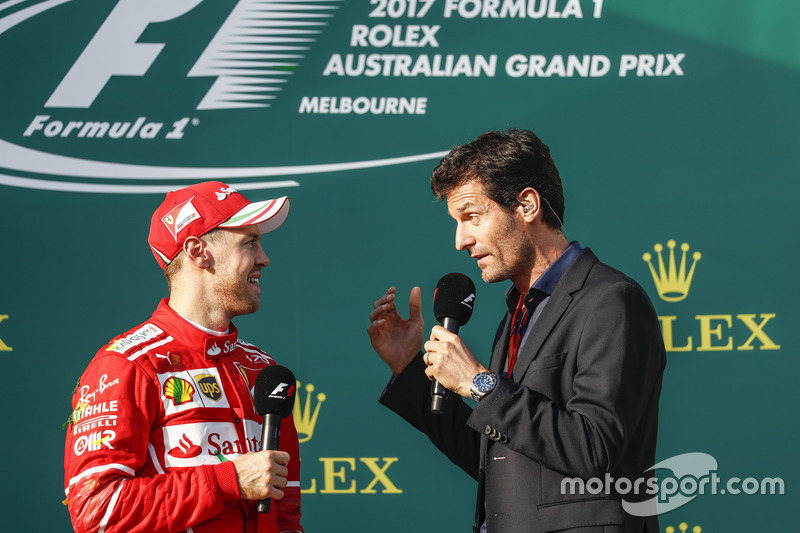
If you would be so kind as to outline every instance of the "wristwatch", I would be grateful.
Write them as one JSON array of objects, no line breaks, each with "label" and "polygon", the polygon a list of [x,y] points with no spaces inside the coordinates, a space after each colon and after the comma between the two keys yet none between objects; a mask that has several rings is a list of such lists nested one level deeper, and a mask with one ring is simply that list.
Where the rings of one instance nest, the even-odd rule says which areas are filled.
[{"label": "wristwatch", "polygon": [[470,388],[470,393],[473,400],[479,401],[488,394],[496,387],[498,380],[497,375],[491,372],[485,371],[487,372],[481,372],[475,375],[472,380],[472,384]]}]

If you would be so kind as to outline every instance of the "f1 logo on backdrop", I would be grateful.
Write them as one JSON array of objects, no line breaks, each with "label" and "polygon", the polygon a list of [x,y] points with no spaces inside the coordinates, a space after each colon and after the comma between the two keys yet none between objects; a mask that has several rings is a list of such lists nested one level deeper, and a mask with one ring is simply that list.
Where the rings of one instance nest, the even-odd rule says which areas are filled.
[{"label": "f1 logo on backdrop", "polygon": [[[308,43],[308,30],[303,31],[303,38],[297,38],[301,31],[293,29],[296,25],[292,18],[307,17],[309,12],[301,6],[294,8],[291,0],[280,4],[263,0],[240,0],[189,72],[188,77],[215,77],[216,81],[196,109],[221,109],[251,107],[267,107],[287,75],[298,68],[297,61],[304,56],[297,52],[308,47],[286,47],[286,43]],[[203,0],[120,0],[45,104],[48,108],[89,108],[113,76],[144,76],[165,47],[164,43],[138,42],[149,25],[179,18],[198,6]],[[318,18],[316,22],[306,22],[304,28],[325,25]],[[280,35],[283,46],[276,46],[274,35]],[[331,9],[330,5],[316,5],[317,10]],[[315,13],[316,17],[330,16],[323,13]],[[247,33],[240,30],[247,26]]]},{"label": "f1 logo on backdrop", "polygon": [[[315,164],[296,164],[285,144],[292,142],[269,118],[293,113],[290,81],[301,66],[314,64],[314,48],[342,5],[341,0],[82,0],[0,0],[0,44],[13,52],[0,52],[0,65],[9,81],[0,92],[0,103],[6,106],[0,126],[0,185],[50,191],[109,194],[162,194],[198,180],[219,179],[244,190],[299,186],[294,176],[397,165],[442,157],[443,151],[361,160],[337,150],[334,154],[321,153]],[[305,77],[295,90],[315,85]],[[32,35],[35,43],[17,42]],[[59,53],[47,53],[56,45]]]}]

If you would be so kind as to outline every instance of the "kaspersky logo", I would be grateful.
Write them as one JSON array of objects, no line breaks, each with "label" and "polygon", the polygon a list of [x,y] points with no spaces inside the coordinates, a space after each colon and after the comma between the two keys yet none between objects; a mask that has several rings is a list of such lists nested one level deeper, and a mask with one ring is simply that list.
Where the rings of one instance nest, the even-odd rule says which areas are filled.
[{"label": "kaspersky logo", "polygon": [[[716,310],[710,313],[694,314],[690,317],[680,315],[670,307],[670,312],[659,316],[665,348],[669,352],[711,352],[769,350],[778,350],[782,347],[774,341],[768,327],[773,325],[777,314],[766,312],[747,312],[733,313]],[[655,266],[650,251],[643,254],[642,259],[647,264],[660,299],[670,304],[682,302],[689,297],[699,262],[704,257],[700,251],[695,250],[689,259],[690,244],[685,242],[680,245],[681,257],[676,259],[675,251],[678,242],[671,239],[667,241],[668,257],[663,257],[664,245],[657,242],[652,248],[657,254]]]},{"label": "kaspersky logo", "polygon": [[[0,1],[0,104],[4,120],[0,124],[0,184],[41,190],[120,194],[165,193],[197,181],[218,179],[234,184],[240,191],[300,185],[291,176],[401,164],[441,157],[444,152],[394,156],[366,161],[348,160],[346,154],[336,153],[337,160],[306,165],[289,158],[284,123],[299,113],[296,103],[322,73],[319,64],[329,51],[318,46],[341,6],[340,0],[123,0],[112,2],[59,0]],[[305,73],[304,84],[297,85],[298,71]]]}]

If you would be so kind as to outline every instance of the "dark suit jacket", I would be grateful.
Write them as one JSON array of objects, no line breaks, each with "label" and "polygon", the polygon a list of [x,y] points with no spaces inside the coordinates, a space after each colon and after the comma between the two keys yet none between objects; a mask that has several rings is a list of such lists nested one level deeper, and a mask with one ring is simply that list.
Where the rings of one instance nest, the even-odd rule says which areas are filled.
[{"label": "dark suit jacket", "polygon": [[[657,517],[641,518],[626,514],[620,500],[650,500],[652,495],[639,496],[611,494],[570,493],[561,486],[565,478],[612,480],[641,478],[655,463],[659,395],[666,357],[657,316],[644,290],[632,279],[602,263],[586,248],[565,272],[522,347],[511,380],[501,377],[496,388],[472,409],[458,396],[450,393],[442,415],[430,414],[429,382],[425,375],[421,354],[385,388],[380,401],[427,435],[433,443],[455,463],[479,482],[475,529],[486,521],[489,533],[544,532],[596,526],[582,531],[658,532]],[[507,313],[497,331],[489,369],[501,375],[507,348],[510,317]]]}]

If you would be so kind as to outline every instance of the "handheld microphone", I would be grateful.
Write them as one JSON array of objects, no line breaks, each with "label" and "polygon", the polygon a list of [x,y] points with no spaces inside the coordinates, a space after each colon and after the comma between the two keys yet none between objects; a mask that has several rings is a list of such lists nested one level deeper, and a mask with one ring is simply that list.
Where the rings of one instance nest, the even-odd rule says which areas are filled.
[{"label": "handheld microphone", "polygon": [[[476,296],[475,285],[469,277],[461,273],[451,273],[442,277],[437,284],[433,299],[433,311],[437,321],[450,332],[457,334],[460,327],[468,322],[472,314]],[[443,409],[444,401],[447,391],[438,381],[434,379],[431,390],[431,412],[435,414],[441,414]]]},{"label": "handheld microphone", "polygon": [[[295,399],[296,381],[295,376],[288,368],[278,365],[271,365],[261,370],[257,376],[254,387],[254,406],[257,414],[263,416],[262,435],[262,450],[277,450],[279,446],[281,423],[292,411]],[[271,499],[265,498],[259,501],[257,509],[259,513],[268,513]]]}]

